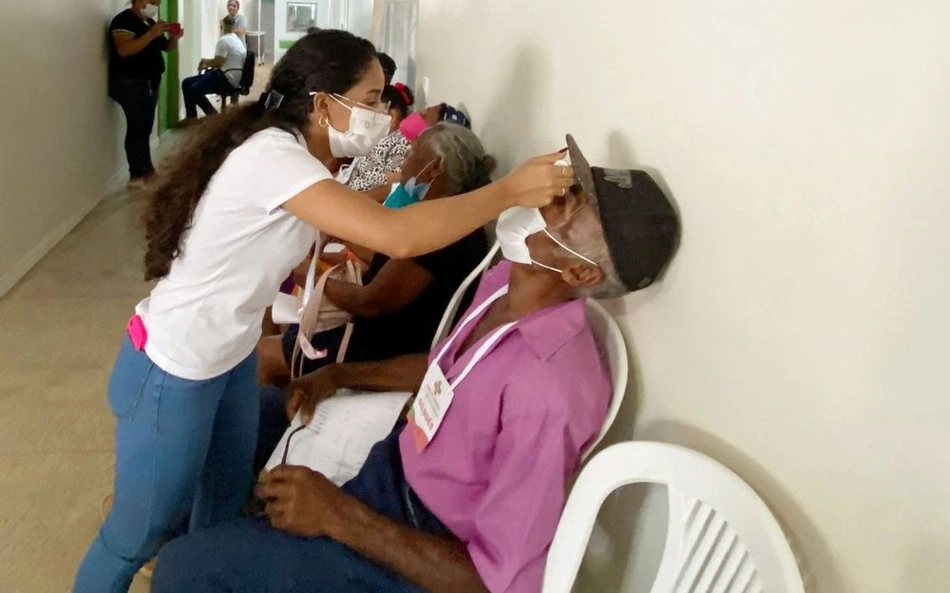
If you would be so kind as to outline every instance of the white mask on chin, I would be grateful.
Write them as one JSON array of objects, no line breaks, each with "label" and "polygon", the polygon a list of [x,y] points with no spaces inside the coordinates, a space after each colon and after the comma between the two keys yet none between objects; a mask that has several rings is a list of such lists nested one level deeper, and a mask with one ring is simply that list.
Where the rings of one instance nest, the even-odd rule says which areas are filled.
[{"label": "white mask on chin", "polygon": [[159,13],[158,6],[148,3],[142,8],[142,16],[148,19],[157,20]]},{"label": "white mask on chin", "polygon": [[558,245],[573,255],[590,264],[599,267],[597,263],[567,246],[546,230],[547,224],[538,208],[514,207],[507,210],[500,215],[496,227],[496,235],[499,242],[503,256],[510,261],[517,263],[528,265],[532,264],[562,274],[562,270],[534,261],[526,242],[528,237],[539,232],[543,232]]},{"label": "white mask on chin", "polygon": [[357,105],[350,107],[334,94],[329,96],[351,112],[348,131],[342,132],[338,130],[328,122],[328,130],[331,153],[335,158],[344,158],[365,156],[371,153],[376,144],[388,134],[392,119],[390,115],[376,112],[368,108]]}]

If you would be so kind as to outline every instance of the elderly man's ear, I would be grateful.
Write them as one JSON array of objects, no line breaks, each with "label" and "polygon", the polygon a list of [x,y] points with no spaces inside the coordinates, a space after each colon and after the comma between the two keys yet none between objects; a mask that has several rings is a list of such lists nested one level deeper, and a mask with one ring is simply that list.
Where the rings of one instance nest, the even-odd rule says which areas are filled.
[{"label": "elderly man's ear", "polygon": [[604,278],[603,271],[597,266],[592,265],[586,262],[580,261],[562,267],[562,279],[569,285],[577,289],[584,288],[590,288],[598,285],[603,282]]}]

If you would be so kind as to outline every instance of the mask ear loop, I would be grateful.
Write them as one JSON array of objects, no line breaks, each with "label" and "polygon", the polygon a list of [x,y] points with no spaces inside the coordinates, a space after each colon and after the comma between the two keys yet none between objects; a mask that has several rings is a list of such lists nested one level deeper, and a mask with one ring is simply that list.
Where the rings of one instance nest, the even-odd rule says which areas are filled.
[{"label": "mask ear loop", "polygon": [[599,264],[598,264],[589,258],[579,253],[566,245],[562,242],[556,238],[546,229],[542,231],[546,235],[553,241],[562,248],[578,258],[594,266],[599,268]]},{"label": "mask ear loop", "polygon": [[[417,181],[418,181],[422,174],[439,159],[438,158],[434,158],[423,167],[419,172],[419,173],[414,176]],[[435,178],[434,176],[433,179],[425,183],[431,183]]]},{"label": "mask ear loop", "polygon": [[[596,262],[572,249],[556,238],[545,228],[541,231],[560,247],[576,257],[598,268],[601,268]],[[533,264],[546,269],[559,273],[563,273],[563,270],[562,270],[543,264],[532,259]]]},{"label": "mask ear loop", "polygon": [[[425,183],[429,185],[435,180],[435,176],[432,180],[425,182],[420,182],[419,179],[422,174],[434,163],[439,159],[433,159],[428,163],[415,175],[408,180],[404,186],[409,193],[412,194],[419,183]],[[424,196],[424,195],[418,196],[421,200]]]},{"label": "mask ear loop", "polygon": [[543,264],[532,259],[532,263],[535,265],[557,273],[562,275],[563,271],[563,270],[555,268],[554,267]]},{"label": "mask ear loop", "polygon": [[[352,107],[347,105],[339,98],[338,98],[336,94],[329,94],[329,96],[339,104],[345,108],[352,112],[353,108]],[[310,93],[313,94],[317,94],[315,93]]]}]

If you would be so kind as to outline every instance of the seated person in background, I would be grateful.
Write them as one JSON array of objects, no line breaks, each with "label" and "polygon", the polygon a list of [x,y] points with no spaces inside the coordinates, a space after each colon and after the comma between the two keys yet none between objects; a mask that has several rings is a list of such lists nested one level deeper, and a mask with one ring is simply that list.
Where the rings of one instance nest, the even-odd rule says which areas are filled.
[{"label": "seated person in background", "polygon": [[411,355],[384,362],[335,364],[306,377],[292,387],[292,405],[302,404],[304,415],[339,386],[376,390],[409,390],[421,387],[410,417],[417,419],[434,411],[429,395],[454,393],[451,406],[443,405],[440,425],[426,444],[413,420],[376,445],[359,475],[340,489],[307,467],[278,466],[263,478],[256,493],[267,502],[267,520],[250,518],[192,533],[166,546],[159,555],[152,593],[232,591],[271,593],[298,591],[416,593],[536,593],[540,591],[545,560],[564,503],[566,486],[578,467],[580,456],[601,428],[613,389],[586,316],[585,297],[618,297],[653,283],[672,255],[679,230],[675,210],[644,171],[591,169],[568,137],[578,184],[560,199],[541,209],[515,208],[499,217],[498,234],[507,260],[484,276],[470,311],[448,339],[429,355]]},{"label": "seated person in background", "polygon": [[385,86],[390,86],[397,70],[397,66],[394,59],[384,52],[378,52],[377,55],[384,73]]},{"label": "seated person in background", "polygon": [[409,115],[415,99],[410,89],[401,83],[385,86],[381,99],[390,105],[389,111],[392,121],[389,134],[380,141],[369,155],[355,158],[349,168],[347,185],[358,192],[378,188],[382,189],[375,196],[379,202],[388,195],[390,179],[397,179],[405,158],[411,147],[410,143],[400,131],[400,124]]},{"label": "seated person in background", "polygon": [[[345,358],[354,361],[379,360],[403,354],[426,352],[448,303],[461,282],[488,252],[486,233],[480,229],[465,238],[434,253],[407,260],[393,260],[381,254],[373,255],[361,286],[342,281],[328,280],[324,295],[331,303],[354,315],[354,328]],[[451,124],[442,124],[429,129],[421,136],[407,159],[403,174],[403,183],[415,178],[418,183],[430,183],[424,199],[446,197],[473,190],[489,183],[495,164],[494,158],[486,154],[478,138],[468,129]],[[297,326],[292,326],[283,336],[269,336],[261,339],[258,350],[260,379],[263,384],[287,386],[291,359],[297,337]],[[326,359],[313,360],[305,359],[305,372],[310,372],[336,359],[344,331],[341,327],[316,334],[311,341],[316,350],[328,350]]]},{"label": "seated person in background", "polygon": [[[454,123],[470,128],[470,122],[463,112],[443,103],[428,108],[420,113],[416,112],[399,118],[400,122],[387,137],[380,141],[369,156],[354,160],[348,175],[347,185],[352,189],[365,192],[378,201],[385,200],[389,191],[389,184],[398,181],[404,156],[422,131],[442,121]],[[410,92],[408,97],[415,101]]]},{"label": "seated person in background", "polygon": [[221,28],[222,34],[216,45],[214,58],[209,59],[203,58],[199,63],[197,76],[187,78],[182,81],[182,88],[186,111],[186,118],[193,120],[197,118],[197,106],[206,114],[218,113],[205,95],[227,94],[239,88],[247,51],[243,43],[234,32],[235,24],[233,17],[229,16],[222,20]]},{"label": "seated person in background", "polygon": [[246,46],[246,34],[248,27],[247,17],[240,13],[240,4],[239,0],[228,0],[227,5],[227,10],[228,16],[234,20],[234,33]]}]

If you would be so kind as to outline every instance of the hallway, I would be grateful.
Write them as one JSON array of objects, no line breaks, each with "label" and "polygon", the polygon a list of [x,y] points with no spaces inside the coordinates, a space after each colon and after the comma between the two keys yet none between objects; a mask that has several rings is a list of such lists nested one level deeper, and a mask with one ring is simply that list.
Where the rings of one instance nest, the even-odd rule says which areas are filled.
[{"label": "hallway", "polygon": [[[135,304],[147,293],[148,285],[142,281],[141,261],[143,248],[139,218],[144,202],[122,192],[109,196],[12,291],[0,301],[0,415],[0,481],[4,495],[0,509],[0,591],[7,593],[57,593],[69,591],[76,567],[100,524],[99,505],[112,483],[113,420],[106,399],[106,383],[124,326]],[[147,592],[147,582],[137,576],[133,593]]]}]

